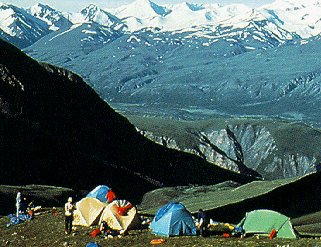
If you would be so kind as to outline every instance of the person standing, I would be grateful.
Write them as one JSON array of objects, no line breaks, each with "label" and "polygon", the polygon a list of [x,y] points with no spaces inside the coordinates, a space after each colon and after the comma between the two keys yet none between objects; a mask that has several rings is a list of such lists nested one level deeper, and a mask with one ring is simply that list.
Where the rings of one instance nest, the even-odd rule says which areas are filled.
[{"label": "person standing", "polygon": [[72,197],[69,197],[67,203],[65,205],[65,232],[66,234],[70,234],[72,230],[72,226],[73,216],[74,206],[72,202]]},{"label": "person standing", "polygon": [[199,209],[198,214],[198,219],[200,232],[200,236],[205,237],[207,232],[207,227],[208,223],[206,213],[201,209]]},{"label": "person standing", "polygon": [[20,212],[21,200],[21,192],[18,192],[16,198],[16,217],[18,217]]}]

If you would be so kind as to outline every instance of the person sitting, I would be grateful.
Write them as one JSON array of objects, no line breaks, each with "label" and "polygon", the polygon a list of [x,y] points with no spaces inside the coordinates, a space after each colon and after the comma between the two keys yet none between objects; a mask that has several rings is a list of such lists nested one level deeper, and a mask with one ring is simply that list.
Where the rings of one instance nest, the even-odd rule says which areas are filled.
[{"label": "person sitting", "polygon": [[108,235],[108,231],[110,231],[110,229],[106,221],[102,221],[100,225],[100,230],[101,234],[105,235],[106,236]]},{"label": "person sitting", "polygon": [[118,231],[116,231],[110,228],[106,221],[102,221],[100,225],[100,231],[102,235],[109,238],[113,238],[113,237],[118,235]]}]

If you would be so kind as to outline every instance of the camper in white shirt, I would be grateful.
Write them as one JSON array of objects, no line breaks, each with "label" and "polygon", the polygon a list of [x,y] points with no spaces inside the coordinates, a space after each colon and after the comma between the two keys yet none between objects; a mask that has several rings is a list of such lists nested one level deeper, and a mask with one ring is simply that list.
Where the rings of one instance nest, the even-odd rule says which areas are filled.
[{"label": "camper in white shirt", "polygon": [[65,232],[66,234],[70,234],[72,230],[73,213],[74,209],[74,205],[72,203],[72,197],[69,197],[67,203],[65,205]]}]

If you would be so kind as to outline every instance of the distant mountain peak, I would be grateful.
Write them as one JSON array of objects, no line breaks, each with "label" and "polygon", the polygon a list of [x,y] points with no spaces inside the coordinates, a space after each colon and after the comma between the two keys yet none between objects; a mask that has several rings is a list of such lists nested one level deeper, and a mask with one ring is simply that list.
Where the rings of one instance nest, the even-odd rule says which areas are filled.
[{"label": "distant mountain peak", "polygon": [[38,3],[34,5],[29,9],[36,8],[42,8],[49,9],[53,10],[49,5],[41,3]]},{"label": "distant mountain peak", "polygon": [[98,12],[102,11],[104,11],[97,6],[98,5],[93,4],[89,4],[89,5],[81,10],[80,13],[86,17],[92,18],[91,17],[96,15]]},{"label": "distant mountain peak", "polygon": [[123,26],[121,22],[117,17],[106,11],[94,4],[89,4],[88,6],[81,10],[79,14],[74,15],[74,23],[85,22],[94,22],[100,24],[100,25],[109,27],[118,25],[119,26]]},{"label": "distant mountain peak", "polygon": [[71,22],[60,12],[47,5],[40,3],[38,3],[31,7],[27,10],[30,14],[39,19],[47,23],[49,27],[50,30],[56,31],[62,28],[66,28],[71,26]]},{"label": "distant mountain peak", "polygon": [[101,11],[101,8],[96,5],[92,3],[90,4],[81,10],[81,12],[82,12],[95,11],[93,12]]},{"label": "distant mountain peak", "polygon": [[49,32],[48,25],[43,21],[38,18],[36,18],[23,9],[10,4],[6,4],[0,3],[0,25],[1,37],[21,47],[25,47],[33,43]]}]

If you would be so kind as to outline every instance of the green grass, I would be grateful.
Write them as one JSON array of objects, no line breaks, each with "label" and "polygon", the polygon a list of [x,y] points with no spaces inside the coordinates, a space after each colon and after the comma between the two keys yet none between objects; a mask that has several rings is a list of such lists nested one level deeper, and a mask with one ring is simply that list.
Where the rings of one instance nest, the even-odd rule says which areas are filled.
[{"label": "green grass", "polygon": [[172,188],[164,188],[155,190],[146,194],[141,205],[142,209],[140,212],[143,214],[147,214],[154,215],[162,204],[162,200],[158,205],[154,202],[159,198],[164,198],[164,194],[172,194],[173,196],[169,198],[169,201],[177,201],[182,203],[192,213],[196,213],[201,208],[205,210],[210,210],[228,205],[235,204],[250,198],[254,198],[269,193],[275,189],[287,184],[290,184],[302,178],[300,177],[291,178],[269,181],[256,181],[237,187],[227,185],[225,186],[206,186],[184,187],[179,187],[175,190]]}]

